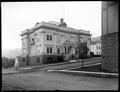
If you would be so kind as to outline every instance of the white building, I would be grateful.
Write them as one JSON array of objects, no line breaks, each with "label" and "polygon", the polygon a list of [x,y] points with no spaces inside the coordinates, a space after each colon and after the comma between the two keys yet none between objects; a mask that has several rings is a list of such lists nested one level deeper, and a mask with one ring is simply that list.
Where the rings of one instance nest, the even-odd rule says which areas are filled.
[{"label": "white building", "polygon": [[96,55],[101,55],[101,38],[99,37],[94,37],[96,38],[91,38],[91,43],[90,48],[91,46],[91,52],[93,52],[95,56]]},{"label": "white building", "polygon": [[36,24],[33,28],[29,29],[26,30],[22,32],[21,37],[22,35],[22,56],[23,58],[21,62],[21,65],[36,65],[50,63],[60,62],[62,61],[61,57],[62,57],[64,53],[65,57],[71,57],[71,55],[77,55],[78,51],[77,47],[81,40],[87,42],[87,45],[90,50],[90,43],[91,35],[89,31],[73,29],[74,28],[67,27],[67,25],[62,18],[60,22],[49,21],[51,22],[46,22],[36,23]]}]

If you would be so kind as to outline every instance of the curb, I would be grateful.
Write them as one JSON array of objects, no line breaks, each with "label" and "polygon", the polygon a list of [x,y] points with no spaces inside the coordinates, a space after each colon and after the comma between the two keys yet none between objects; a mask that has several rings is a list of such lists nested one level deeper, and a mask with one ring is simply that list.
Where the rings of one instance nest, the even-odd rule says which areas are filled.
[{"label": "curb", "polygon": [[99,77],[112,78],[118,78],[118,74],[114,73],[109,73],[97,72],[93,72],[83,71],[79,71],[65,70],[49,70],[46,72],[54,72],[68,74],[75,75],[86,76]]}]

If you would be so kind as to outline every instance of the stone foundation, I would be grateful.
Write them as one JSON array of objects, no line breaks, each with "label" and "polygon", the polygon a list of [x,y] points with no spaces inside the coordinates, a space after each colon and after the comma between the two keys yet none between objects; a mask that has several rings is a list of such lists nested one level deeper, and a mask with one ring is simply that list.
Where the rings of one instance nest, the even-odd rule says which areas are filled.
[{"label": "stone foundation", "polygon": [[114,33],[113,33],[105,35],[102,36],[102,61],[101,59],[102,63],[102,69],[112,72],[118,72],[118,32]]},{"label": "stone foundation", "polygon": [[[63,57],[60,55],[39,55],[35,56],[29,56],[29,61],[27,65],[27,59],[25,57],[22,57],[22,59],[20,63],[20,66],[25,66],[30,65],[31,66],[38,65],[49,64],[56,63],[63,62]],[[23,59],[25,58],[25,62]]]}]

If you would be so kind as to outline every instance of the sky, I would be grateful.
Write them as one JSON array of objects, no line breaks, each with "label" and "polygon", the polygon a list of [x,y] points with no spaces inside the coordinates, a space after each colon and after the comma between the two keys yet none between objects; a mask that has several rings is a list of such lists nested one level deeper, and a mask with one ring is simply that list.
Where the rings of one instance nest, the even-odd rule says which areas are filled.
[{"label": "sky", "polygon": [[20,35],[23,30],[33,28],[36,23],[36,22],[40,22],[45,21],[43,22],[54,21],[59,22],[60,20],[60,18],[64,18],[64,20],[67,24],[67,26],[71,27],[71,28],[87,30],[88,32],[89,30],[92,35],[92,37],[96,37],[101,36],[101,2],[99,1],[79,1],[73,2],[75,1],[64,2],[61,1],[57,2],[2,2],[1,4],[2,30],[2,50],[19,48],[20,50],[22,46],[21,41],[21,37]]}]

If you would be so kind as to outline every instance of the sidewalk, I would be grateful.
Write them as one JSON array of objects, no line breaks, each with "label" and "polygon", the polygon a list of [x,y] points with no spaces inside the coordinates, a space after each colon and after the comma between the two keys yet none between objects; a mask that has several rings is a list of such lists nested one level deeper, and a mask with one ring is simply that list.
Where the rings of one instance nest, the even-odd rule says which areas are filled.
[{"label": "sidewalk", "polygon": [[6,69],[2,69],[2,74],[9,74],[18,73],[20,71],[18,71],[14,68],[10,68]]},{"label": "sidewalk", "polygon": [[113,73],[109,73],[97,72],[93,72],[83,71],[79,71],[65,70],[49,70],[46,72],[52,72],[61,73],[74,75],[87,76],[100,77],[113,78],[118,78],[118,74]]}]

